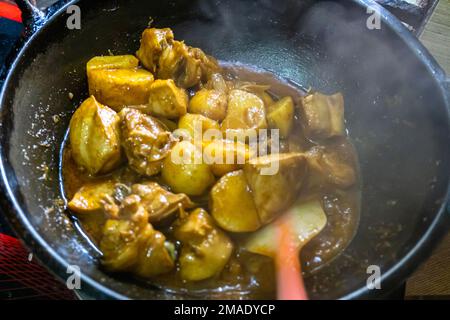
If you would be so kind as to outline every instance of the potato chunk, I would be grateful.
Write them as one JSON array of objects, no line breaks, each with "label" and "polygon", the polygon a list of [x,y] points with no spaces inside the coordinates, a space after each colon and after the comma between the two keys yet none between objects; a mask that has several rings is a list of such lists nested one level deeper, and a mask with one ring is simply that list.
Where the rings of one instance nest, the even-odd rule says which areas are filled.
[{"label": "potato chunk", "polygon": [[152,115],[165,118],[172,119],[178,118],[187,113],[188,97],[187,93],[182,89],[176,86],[173,80],[169,79],[169,80],[155,80],[150,87],[150,91],[149,100],[147,108],[143,111]]},{"label": "potato chunk", "polygon": [[259,84],[252,82],[238,82],[235,87],[235,89],[238,89],[246,91],[255,95],[262,99],[264,103],[266,109],[266,113],[270,112],[270,107],[275,103],[272,97],[267,91],[271,88],[270,85]]},{"label": "potato chunk", "polygon": [[135,56],[131,55],[121,55],[117,56],[97,56],[89,60],[86,67],[88,78],[91,71],[98,69],[133,69],[137,68],[139,64],[139,60]]},{"label": "potato chunk", "polygon": [[270,112],[267,116],[267,120],[270,128],[276,129],[280,129],[280,136],[283,138],[287,138],[291,131],[293,125],[294,115],[294,105],[292,97],[286,97],[273,104],[270,108]]},{"label": "potato chunk", "polygon": [[140,47],[136,54],[139,59],[145,68],[149,70],[153,73],[156,73],[159,62],[159,59],[164,49],[168,47],[172,43],[174,36],[172,30],[168,28],[161,29],[151,28],[147,28],[142,35]]},{"label": "potato chunk", "polygon": [[157,174],[161,171],[163,161],[169,154],[172,146],[176,143],[170,132],[166,131],[162,124],[157,120],[152,117],[142,113],[134,109],[125,108],[119,114],[122,121],[122,133],[123,139],[122,143],[130,166],[138,173],[143,175],[150,176]]},{"label": "potato chunk", "polygon": [[311,200],[307,202],[297,203],[285,213],[272,223],[266,226],[257,232],[250,234],[244,241],[242,248],[256,254],[268,256],[274,258],[279,250],[279,235],[280,225],[288,225],[293,237],[293,247],[301,248],[305,245],[321,231],[327,225],[327,217],[320,202],[316,200]]},{"label": "potato chunk", "polygon": [[[199,138],[203,138],[203,133],[211,129],[218,130],[216,131],[220,132],[220,127],[219,123],[211,119],[198,114],[193,114],[187,113],[179,119],[178,125],[178,129],[186,130],[190,137],[194,138],[196,134]],[[194,131],[198,128],[199,130],[197,133]],[[201,132],[200,129],[201,127]]]},{"label": "potato chunk", "polygon": [[90,71],[88,80],[89,88],[89,93],[94,96],[102,103],[109,106],[119,112],[124,106],[145,104],[148,102],[150,91],[150,87],[154,79],[153,75],[148,71],[141,69],[96,69],[91,71]]},{"label": "potato chunk", "polygon": [[252,191],[248,185],[243,170],[233,172],[229,173],[221,178],[214,186],[211,191],[210,206],[212,215],[217,224],[224,230],[232,232],[251,232],[261,228],[261,223],[259,220],[258,213],[253,198]]},{"label": "potato chunk", "polygon": [[70,122],[70,144],[74,161],[80,166],[84,168],[91,174],[106,173],[116,168],[121,163],[120,132],[119,124],[120,119],[114,110],[97,102],[95,98],[92,96],[84,101],[81,105],[75,112]]},{"label": "potato chunk", "polygon": [[338,93],[334,95],[329,96],[316,92],[305,96],[302,100],[302,115],[304,131],[306,136],[313,141],[318,141],[337,136],[341,136],[345,135],[344,112],[344,100],[342,94]]},{"label": "potato chunk", "polygon": [[89,183],[80,188],[75,194],[72,199],[68,204],[68,208],[73,211],[80,214],[99,211],[99,210],[103,209],[103,202],[107,196],[112,196],[115,191],[115,182],[111,180],[105,180],[107,181]]},{"label": "potato chunk", "polygon": [[252,190],[255,203],[260,220],[264,224],[271,222],[274,218],[292,205],[295,201],[299,193],[306,175],[307,164],[305,156],[301,154],[291,153],[286,154],[275,154],[250,160],[244,167],[244,171],[251,190]]},{"label": "potato chunk", "polygon": [[195,114],[200,114],[204,116],[217,121],[221,121],[225,119],[226,115],[227,107],[227,95],[217,90],[200,89],[194,96],[191,100],[189,106],[189,112]]},{"label": "potato chunk", "polygon": [[244,164],[253,156],[252,150],[250,150],[249,146],[241,142],[238,142],[226,140],[213,140],[215,141],[205,142],[204,147],[204,160],[209,164],[214,175],[220,177],[230,172],[242,169]]},{"label": "potato chunk", "polygon": [[233,244],[226,234],[217,228],[214,224],[212,219],[206,211],[202,209],[197,209],[191,213],[185,218],[180,220],[176,225],[174,229],[174,235],[176,239],[182,243],[182,247],[179,259],[179,270],[180,276],[183,280],[192,281],[200,281],[218,275],[224,268],[231,256],[233,249]]},{"label": "potato chunk", "polygon": [[227,115],[222,124],[222,130],[235,129],[263,129],[267,128],[266,116],[265,111],[264,102],[257,95],[241,90],[232,90],[229,95],[228,102],[228,108]]},{"label": "potato chunk", "polygon": [[216,181],[208,165],[203,162],[201,150],[192,143],[188,141],[181,141],[175,145],[171,152],[171,155],[165,159],[162,171],[162,177],[174,192],[179,193],[184,193],[190,196],[200,196]]}]

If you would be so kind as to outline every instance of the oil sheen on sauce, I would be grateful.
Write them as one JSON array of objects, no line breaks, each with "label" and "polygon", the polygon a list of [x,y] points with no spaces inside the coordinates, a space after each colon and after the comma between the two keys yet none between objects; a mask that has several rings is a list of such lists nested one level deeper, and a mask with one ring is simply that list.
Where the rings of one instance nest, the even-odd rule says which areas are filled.
[{"label": "oil sheen on sauce", "polygon": [[[237,250],[220,276],[199,282],[185,282],[178,277],[176,271],[148,280],[130,278],[126,280],[152,286],[173,293],[185,294],[191,297],[203,297],[207,295],[212,298],[241,298],[266,299],[275,297],[275,282],[273,261],[269,258]],[[360,205],[360,185],[358,182],[354,187],[345,190],[329,187],[318,190],[302,190],[300,198],[306,199],[319,196],[323,201],[323,206],[327,216],[327,224],[324,230],[304,247],[301,254],[303,272],[306,277],[316,272],[339,255],[347,247],[354,235],[358,225]],[[305,95],[305,90],[300,85],[279,78],[270,73],[243,65],[222,63],[227,77],[237,81],[247,81],[270,86],[270,94],[277,98],[289,95],[296,101]],[[60,164],[63,190],[66,199],[70,199],[83,184],[100,178],[92,178],[80,170],[72,160],[69,142],[65,142]],[[98,242],[101,228],[101,221],[92,217],[73,217],[74,222],[78,225],[78,229],[91,239],[94,246]],[[132,184],[143,179],[126,167],[122,167],[111,174],[118,178],[121,182]],[[356,153],[349,139],[342,139],[335,146],[353,162],[357,171],[358,165]],[[299,125],[294,129],[294,133],[298,138],[298,144],[306,148],[314,145],[305,139]],[[242,236],[229,234],[234,241],[237,247]],[[170,238],[170,225],[160,230]],[[206,195],[202,206],[207,210],[207,199]],[[161,183],[157,177],[149,179]],[[195,201],[202,203],[202,198]]]}]

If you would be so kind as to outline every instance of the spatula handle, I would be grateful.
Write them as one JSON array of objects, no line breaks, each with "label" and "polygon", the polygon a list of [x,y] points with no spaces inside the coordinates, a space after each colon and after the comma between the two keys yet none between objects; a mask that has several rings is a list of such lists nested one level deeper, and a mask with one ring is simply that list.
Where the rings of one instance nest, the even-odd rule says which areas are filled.
[{"label": "spatula handle", "polygon": [[277,277],[277,295],[279,300],[307,300],[308,298],[304,285],[299,258],[299,249],[296,245],[294,239],[292,238],[289,226],[280,226],[279,231],[279,250],[278,250],[275,258]]}]

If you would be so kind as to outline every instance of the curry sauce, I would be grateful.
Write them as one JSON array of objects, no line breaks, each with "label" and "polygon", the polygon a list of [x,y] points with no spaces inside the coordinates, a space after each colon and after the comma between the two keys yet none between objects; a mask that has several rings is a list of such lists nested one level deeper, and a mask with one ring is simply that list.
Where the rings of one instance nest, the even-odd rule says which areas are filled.
[{"label": "curry sauce", "polygon": [[[312,199],[319,201],[327,217],[326,227],[304,247],[300,256],[305,277],[320,269],[342,252],[350,242],[358,225],[360,189],[357,156],[345,130],[344,113],[344,100],[341,94],[329,96],[313,91],[306,91],[291,82],[280,79],[272,74],[244,66],[220,63],[200,50],[175,40],[171,30],[149,28],[144,31],[140,48],[135,56],[94,57],[87,65],[90,96],[77,110],[72,118],[61,164],[64,189],[70,214],[74,216],[102,254],[101,264],[106,271],[129,274],[131,278],[169,291],[221,298],[274,298],[276,285],[272,258],[246,250],[243,245],[248,237],[274,221],[291,207]],[[232,162],[220,163],[203,161],[190,162],[198,150],[208,150],[213,156],[230,154]],[[265,152],[252,149],[248,132],[252,130],[258,133],[266,129]],[[277,161],[278,171],[272,175],[262,176],[259,163],[271,164]],[[213,134],[199,143],[195,141],[197,124],[201,124],[201,138],[210,130]],[[229,139],[228,133],[243,134],[244,140]],[[173,153],[182,155],[182,163],[174,161]],[[256,142],[261,143],[261,135],[257,135]]]}]

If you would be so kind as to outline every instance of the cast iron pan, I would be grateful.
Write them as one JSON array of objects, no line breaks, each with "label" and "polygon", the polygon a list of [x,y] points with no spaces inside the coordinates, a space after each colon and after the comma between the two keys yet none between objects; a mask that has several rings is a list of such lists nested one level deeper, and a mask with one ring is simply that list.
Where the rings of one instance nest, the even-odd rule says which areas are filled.
[{"label": "cast iron pan", "polygon": [[[78,265],[82,271],[82,290],[97,298],[193,298],[188,294],[168,293],[129,279],[105,274],[96,264],[97,253],[74,227],[56,201],[61,197],[58,172],[60,148],[71,114],[87,94],[84,63],[93,56],[111,52],[118,54],[134,52],[138,48],[140,35],[152,16],[156,27],[172,27],[178,38],[201,48],[221,60],[255,65],[307,87],[330,93],[342,91],[346,99],[346,116],[350,133],[359,154],[363,181],[361,222],[358,233],[349,248],[338,258],[305,282],[312,298],[356,298],[379,297],[399,285],[430,253],[448,227],[450,213],[448,208],[450,163],[449,86],[444,73],[427,51],[393,16],[369,0],[339,1],[300,1],[256,0],[252,1],[210,0],[151,1],[141,0],[61,1],[46,12],[30,11],[31,6],[22,0],[21,7],[26,12],[27,32],[10,61],[0,97],[0,139],[1,203],[5,214],[19,236],[43,263],[63,280],[67,277],[66,270],[69,264]],[[368,290],[366,286],[368,265],[379,265],[382,272],[382,290]],[[81,30],[69,30],[66,26],[67,6],[76,3],[82,12]],[[366,26],[368,5],[381,13],[381,29],[369,30]],[[68,92],[74,93],[74,100],[68,100]],[[55,122],[53,115],[58,115],[60,120]]]}]

